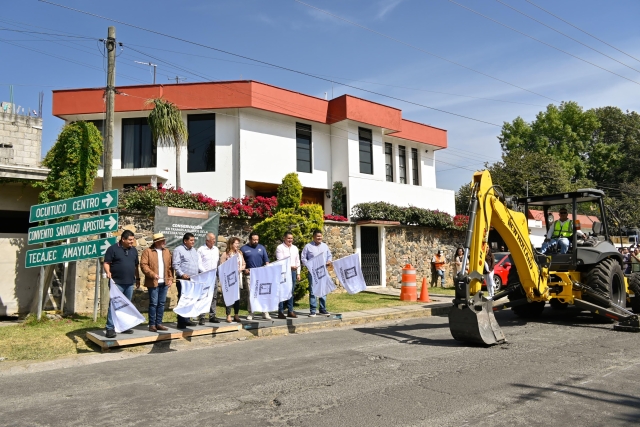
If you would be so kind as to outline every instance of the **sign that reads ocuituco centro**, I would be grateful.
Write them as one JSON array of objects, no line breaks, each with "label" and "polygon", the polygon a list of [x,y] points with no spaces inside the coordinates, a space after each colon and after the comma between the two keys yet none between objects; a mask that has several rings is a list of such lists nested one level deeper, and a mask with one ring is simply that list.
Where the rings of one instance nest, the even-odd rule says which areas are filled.
[{"label": "sign that reads ocuituco centro", "polygon": [[49,220],[69,216],[114,208],[117,206],[118,194],[118,189],[105,192],[92,194],[58,201],[39,205],[32,206],[30,212],[30,222],[35,222]]}]

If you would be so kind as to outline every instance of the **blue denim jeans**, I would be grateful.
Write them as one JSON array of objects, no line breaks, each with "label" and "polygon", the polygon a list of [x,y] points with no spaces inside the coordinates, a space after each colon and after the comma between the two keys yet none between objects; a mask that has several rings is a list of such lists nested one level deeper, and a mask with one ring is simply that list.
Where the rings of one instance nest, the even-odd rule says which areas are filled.
[{"label": "blue denim jeans", "polygon": [[570,244],[568,238],[562,237],[556,239],[552,239],[547,242],[543,243],[542,247],[541,248],[541,253],[546,254],[547,250],[556,243],[558,244],[560,251],[561,254],[566,254],[568,251]]},{"label": "blue denim jeans", "polygon": [[148,311],[149,319],[149,326],[161,325],[162,323],[166,300],[168,290],[168,286],[161,284],[157,287],[152,287],[148,288],[149,298],[149,307]]},{"label": "blue denim jeans", "polygon": [[280,313],[284,313],[284,309],[285,301],[287,304],[288,311],[289,313],[293,312],[293,308],[294,300],[293,294],[295,290],[297,283],[296,281],[297,277],[297,272],[296,270],[292,270],[292,297],[288,300],[279,302],[278,308],[278,312]]},{"label": "blue denim jeans", "polygon": [[[132,300],[134,285],[132,284],[122,285],[116,284],[119,290],[124,294],[127,299]],[[107,318],[106,329],[109,330],[114,330],[114,327],[110,305],[109,305]]]},{"label": "blue denim jeans", "polygon": [[437,286],[438,278],[440,278],[441,283],[441,287],[444,287],[445,283],[445,271],[441,270],[436,270],[437,277],[435,279],[435,286]]},{"label": "blue denim jeans", "polygon": [[[316,297],[313,292],[312,279],[312,275],[308,273],[309,289],[309,293],[310,313],[315,315],[317,307]],[[321,313],[327,313],[326,306],[326,297],[319,297],[319,307]]]}]

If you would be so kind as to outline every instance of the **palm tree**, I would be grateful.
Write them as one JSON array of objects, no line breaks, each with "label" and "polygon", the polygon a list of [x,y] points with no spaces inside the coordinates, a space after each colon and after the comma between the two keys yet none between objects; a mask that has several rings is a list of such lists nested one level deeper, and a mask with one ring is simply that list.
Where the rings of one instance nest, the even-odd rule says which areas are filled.
[{"label": "palm tree", "polygon": [[147,106],[153,103],[154,107],[150,112],[148,118],[148,124],[150,128],[154,142],[158,146],[165,146],[174,147],[176,151],[176,187],[181,189],[181,170],[180,163],[182,147],[187,144],[188,136],[188,132],[181,115],[181,110],[174,104],[161,98],[153,98],[146,101]]}]

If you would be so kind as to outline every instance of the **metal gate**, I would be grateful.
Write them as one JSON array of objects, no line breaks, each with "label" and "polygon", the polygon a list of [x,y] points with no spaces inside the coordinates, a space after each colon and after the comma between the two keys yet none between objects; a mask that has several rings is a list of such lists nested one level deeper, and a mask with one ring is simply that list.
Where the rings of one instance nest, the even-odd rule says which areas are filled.
[{"label": "metal gate", "polygon": [[379,244],[379,227],[360,227],[361,245],[362,269],[365,281],[368,286],[380,286],[380,267]]}]

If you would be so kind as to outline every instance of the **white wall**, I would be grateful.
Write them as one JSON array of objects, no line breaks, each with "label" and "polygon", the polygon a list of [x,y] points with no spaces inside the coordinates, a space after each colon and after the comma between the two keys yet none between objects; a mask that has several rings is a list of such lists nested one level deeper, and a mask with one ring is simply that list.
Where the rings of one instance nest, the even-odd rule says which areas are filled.
[{"label": "white wall", "polygon": [[357,177],[350,177],[348,187],[349,200],[350,208],[356,204],[360,203],[382,201],[401,206],[413,206],[427,209],[443,211],[455,216],[455,195],[454,191],[434,188],[427,188],[420,186],[407,185],[388,182],[375,182]]}]

